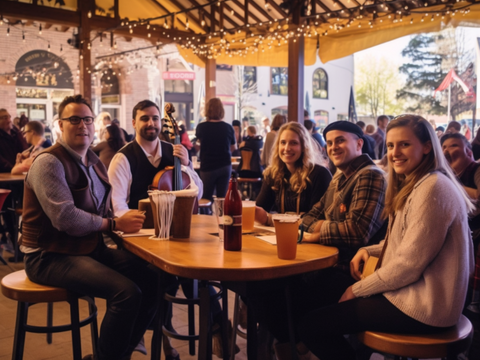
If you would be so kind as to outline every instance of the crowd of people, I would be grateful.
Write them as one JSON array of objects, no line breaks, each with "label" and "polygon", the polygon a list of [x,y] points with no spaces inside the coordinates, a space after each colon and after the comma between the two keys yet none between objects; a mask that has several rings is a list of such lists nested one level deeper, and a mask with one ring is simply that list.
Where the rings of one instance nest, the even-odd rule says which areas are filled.
[{"label": "crowd of people", "polygon": [[[471,143],[452,122],[439,139],[437,129],[420,115],[402,115],[392,119],[380,115],[374,132],[366,124],[341,121],[332,122],[320,133],[306,111],[304,122],[290,122],[282,115],[276,115],[271,124],[264,120],[262,135],[248,122],[233,121],[231,125],[224,121],[225,112],[219,98],[210,99],[205,106],[206,120],[195,129],[201,167],[195,172],[191,159],[193,144],[183,136],[181,145],[160,140],[162,122],[159,106],[148,100],[140,101],[132,110],[133,139],[127,139],[122,129],[103,114],[95,119],[91,106],[81,95],[65,97],[58,110],[58,124],[61,135],[53,145],[44,137],[42,124],[34,121],[26,122],[20,130],[15,127],[7,110],[0,108],[0,172],[26,173],[24,190],[21,249],[25,256],[25,270],[30,280],[108,300],[106,313],[102,322],[97,353],[85,359],[129,359],[155,316],[158,276],[144,261],[106,241],[111,231],[136,232],[142,227],[146,216],[137,209],[139,201],[148,197],[147,191],[157,172],[179,160],[182,168],[199,189],[199,198],[225,197],[232,168],[232,155],[246,150],[254,153],[249,171],[263,179],[256,201],[255,220],[262,225],[273,226],[272,213],[295,213],[301,215],[305,242],[334,246],[340,251],[337,266],[292,278],[259,282],[248,301],[249,309],[277,340],[274,346],[277,360],[293,359],[284,293],[286,281],[291,285],[298,357],[303,360],[309,351],[321,359],[357,359],[358,352],[344,335],[368,330],[399,333],[438,333],[456,324],[463,310],[479,315],[480,266],[478,249],[480,238],[480,165],[474,160],[475,147],[480,147],[480,134]],[[374,273],[364,278],[362,268],[373,257],[379,257]],[[164,349],[167,360],[179,360],[178,352],[165,340]],[[212,320],[221,323],[221,307],[212,301]],[[179,281],[165,274],[163,287]],[[91,147],[96,133],[101,143]],[[184,291],[189,294],[188,281]]]}]

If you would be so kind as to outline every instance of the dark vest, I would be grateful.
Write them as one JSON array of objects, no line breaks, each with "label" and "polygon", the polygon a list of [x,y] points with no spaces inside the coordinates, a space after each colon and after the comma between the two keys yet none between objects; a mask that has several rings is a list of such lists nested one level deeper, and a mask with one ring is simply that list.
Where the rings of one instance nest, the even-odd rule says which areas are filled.
[{"label": "dark vest", "polygon": [[[83,255],[91,253],[96,247],[99,241],[103,241],[101,232],[93,232],[87,235],[80,237],[72,236],[58,230],[53,226],[48,216],[44,213],[35,193],[31,187],[25,182],[24,189],[24,196],[21,245],[34,248],[41,248],[46,251],[53,252],[76,255]],[[65,179],[72,192],[75,206],[87,212],[97,214],[103,217],[108,217],[111,206],[111,188],[108,182],[108,176],[105,166],[99,161],[93,166],[94,170],[106,187],[105,205],[103,214],[98,214],[89,186],[87,177],[78,164],[63,146],[58,143],[53,146],[43,151],[35,160],[43,154],[48,153],[55,156],[63,165],[65,172]]]},{"label": "dark vest", "polygon": [[168,166],[174,166],[173,146],[169,143],[160,140],[162,155],[160,163],[157,168],[151,164],[139,144],[134,140],[119,151],[125,155],[129,163],[132,176],[132,182],[130,188],[130,193],[128,205],[130,209],[138,209],[138,201],[148,197],[148,191],[149,187],[152,183],[155,176],[158,172]]},{"label": "dark vest", "polygon": [[[464,186],[472,188],[477,189],[475,182],[475,174],[477,170],[480,166],[480,163],[472,162],[465,170],[462,175],[459,179]],[[480,215],[473,218],[469,218],[469,225],[471,231],[476,230],[480,228]]]}]

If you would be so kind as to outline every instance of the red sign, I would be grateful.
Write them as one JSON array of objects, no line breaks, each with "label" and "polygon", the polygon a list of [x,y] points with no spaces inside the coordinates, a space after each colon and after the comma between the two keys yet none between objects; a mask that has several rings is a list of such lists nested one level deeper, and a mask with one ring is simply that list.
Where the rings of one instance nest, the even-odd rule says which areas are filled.
[{"label": "red sign", "polygon": [[195,73],[193,72],[171,71],[173,72],[163,72],[163,79],[166,80],[195,80]]}]

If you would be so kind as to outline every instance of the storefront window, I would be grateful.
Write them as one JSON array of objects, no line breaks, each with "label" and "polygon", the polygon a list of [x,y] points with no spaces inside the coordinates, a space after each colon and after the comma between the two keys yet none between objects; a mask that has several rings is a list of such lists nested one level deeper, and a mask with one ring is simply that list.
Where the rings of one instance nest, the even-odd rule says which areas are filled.
[{"label": "storefront window", "polygon": [[328,124],[329,117],[329,113],[327,111],[323,110],[316,110],[314,113],[314,118],[315,122],[318,127],[323,128],[327,126]]},{"label": "storefront window", "polygon": [[257,88],[256,86],[257,82],[256,67],[249,66],[245,66],[244,69],[244,78],[243,89],[244,91],[257,92]]},{"label": "storefront window", "polygon": [[165,92],[168,93],[193,93],[193,82],[189,80],[166,80],[164,81],[165,87]]},{"label": "storefront window", "polygon": [[328,76],[324,69],[320,68],[316,69],[313,75],[313,80],[312,84],[313,90],[313,98],[328,99]]},{"label": "storefront window", "polygon": [[271,93],[274,95],[288,95],[288,68],[272,67],[271,70]]}]

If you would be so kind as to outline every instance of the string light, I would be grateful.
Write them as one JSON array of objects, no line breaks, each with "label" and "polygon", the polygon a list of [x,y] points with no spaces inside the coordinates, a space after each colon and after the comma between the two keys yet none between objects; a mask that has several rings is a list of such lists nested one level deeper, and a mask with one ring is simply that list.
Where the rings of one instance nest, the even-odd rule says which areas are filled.
[{"label": "string light", "polygon": [[42,26],[40,23],[39,28],[39,35],[43,34],[42,33]]}]

